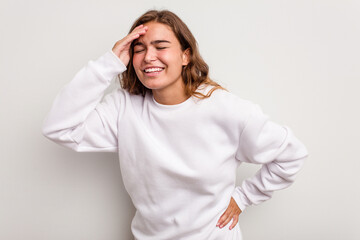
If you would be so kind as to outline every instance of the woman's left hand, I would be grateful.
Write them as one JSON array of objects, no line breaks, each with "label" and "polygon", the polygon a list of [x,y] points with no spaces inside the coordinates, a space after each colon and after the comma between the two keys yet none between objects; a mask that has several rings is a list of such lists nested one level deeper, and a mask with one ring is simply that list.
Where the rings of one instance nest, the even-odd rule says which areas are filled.
[{"label": "woman's left hand", "polygon": [[229,228],[230,230],[235,227],[238,222],[239,216],[240,215],[242,211],[241,210],[238,206],[232,196],[229,204],[226,210],[222,215],[219,220],[216,226],[220,228],[224,227],[225,226],[229,223],[232,218],[233,220],[231,225]]}]

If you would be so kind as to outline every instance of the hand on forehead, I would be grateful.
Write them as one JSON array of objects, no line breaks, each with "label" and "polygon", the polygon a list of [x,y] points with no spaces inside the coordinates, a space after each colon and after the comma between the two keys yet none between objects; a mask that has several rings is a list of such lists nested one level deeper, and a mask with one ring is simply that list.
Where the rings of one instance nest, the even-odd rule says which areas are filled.
[{"label": "hand on forehead", "polygon": [[150,23],[145,23],[144,26],[148,28],[147,32],[139,37],[139,38],[135,40],[135,43],[139,42],[147,45],[151,44],[166,43],[172,43],[177,41],[177,39],[171,28],[168,25],[160,23],[154,22],[148,22]]}]

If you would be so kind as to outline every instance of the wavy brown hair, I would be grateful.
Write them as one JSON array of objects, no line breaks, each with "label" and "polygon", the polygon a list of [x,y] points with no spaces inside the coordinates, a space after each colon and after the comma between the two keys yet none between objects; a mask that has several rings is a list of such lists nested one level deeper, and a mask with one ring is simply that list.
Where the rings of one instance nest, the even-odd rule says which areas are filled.
[{"label": "wavy brown hair", "polygon": [[[132,26],[129,32],[130,33],[138,26],[150,22],[155,22],[164,24],[169,26],[172,30],[180,43],[182,51],[189,49],[190,56],[188,65],[184,66],[181,74],[185,85],[185,94],[188,96],[195,96],[201,99],[210,97],[213,91],[217,89],[227,90],[209,78],[209,68],[199,53],[197,43],[194,37],[186,25],[177,15],[170,11],[166,10],[149,10],[137,19]],[[138,78],[134,69],[132,61],[133,61],[134,47],[133,42],[130,48],[130,60],[126,71],[119,75],[121,87],[133,94],[141,94],[145,97],[146,91],[152,91],[143,85]],[[210,85],[214,87],[205,95],[202,93],[196,91],[201,84]]]}]

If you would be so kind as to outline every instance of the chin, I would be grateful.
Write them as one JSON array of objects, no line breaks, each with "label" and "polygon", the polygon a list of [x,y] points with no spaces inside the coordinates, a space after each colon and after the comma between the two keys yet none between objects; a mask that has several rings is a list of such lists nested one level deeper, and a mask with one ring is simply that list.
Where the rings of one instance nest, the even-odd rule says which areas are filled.
[{"label": "chin", "polygon": [[149,79],[151,80],[141,81],[143,85],[147,88],[152,90],[159,89],[163,87],[163,83],[162,85],[161,82],[154,80],[153,80]]}]

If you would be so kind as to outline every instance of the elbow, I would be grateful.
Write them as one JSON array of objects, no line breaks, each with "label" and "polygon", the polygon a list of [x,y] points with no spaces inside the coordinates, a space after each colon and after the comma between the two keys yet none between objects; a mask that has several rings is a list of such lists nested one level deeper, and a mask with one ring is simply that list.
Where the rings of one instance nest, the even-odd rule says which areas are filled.
[{"label": "elbow", "polygon": [[300,142],[299,142],[296,153],[294,154],[294,158],[290,161],[290,165],[294,166],[293,167],[293,174],[292,174],[295,178],[295,176],[302,168],[305,162],[309,155],[308,151],[304,144],[303,144]]},{"label": "elbow", "polygon": [[295,180],[298,174],[301,170],[303,167],[305,161],[308,156],[307,151],[306,154],[299,155],[295,158],[287,159],[286,161],[282,160],[281,161],[277,160],[276,160],[271,164],[268,165],[269,171],[273,173],[279,177],[283,182],[288,184],[288,185],[292,184]]},{"label": "elbow", "polygon": [[278,177],[282,178],[284,182],[288,182],[290,184],[295,181],[297,175],[303,167],[304,163],[308,156],[308,152],[305,146],[300,142],[296,144],[292,144],[292,147],[278,156],[277,156],[276,160],[269,164],[269,171],[276,174]]},{"label": "elbow", "polygon": [[51,139],[51,132],[46,124],[44,124],[40,127],[42,128],[40,129],[43,136],[47,138]]},{"label": "elbow", "polygon": [[45,120],[41,127],[41,129],[40,129],[43,136],[49,139],[55,141],[53,140],[57,140],[55,138],[55,134],[54,134],[55,132],[46,122]]},{"label": "elbow", "polygon": [[80,152],[84,151],[80,146],[76,140],[71,136],[71,133],[73,133],[73,130],[71,129],[58,130],[58,128],[55,128],[50,126],[45,123],[41,126],[41,131],[42,135],[51,141],[66,148],[70,149],[76,152]]},{"label": "elbow", "polygon": [[285,128],[288,130],[288,137],[286,147],[283,154],[285,160],[286,158],[293,159],[294,159],[298,161],[302,161],[306,158],[307,158],[309,154],[307,149],[305,145],[296,137],[288,127]]},{"label": "elbow", "polygon": [[45,122],[44,122],[40,129],[43,136],[52,141],[56,143],[62,144],[60,143],[64,142],[64,131],[57,130],[57,129],[50,125]]},{"label": "elbow", "polygon": [[68,138],[66,135],[66,134],[61,133],[58,131],[54,131],[49,128],[45,127],[47,126],[42,126],[41,131],[42,135],[51,141],[55,143],[68,149],[70,149],[76,152],[80,152],[82,151],[78,144],[73,140]]}]

